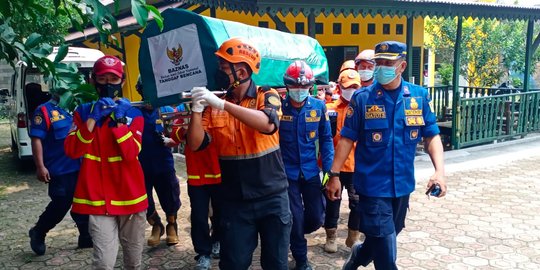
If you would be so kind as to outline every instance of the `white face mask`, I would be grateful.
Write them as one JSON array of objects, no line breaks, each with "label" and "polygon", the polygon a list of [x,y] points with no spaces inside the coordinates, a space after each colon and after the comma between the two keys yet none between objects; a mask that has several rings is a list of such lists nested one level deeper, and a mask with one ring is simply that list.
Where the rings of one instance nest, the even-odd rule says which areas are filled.
[{"label": "white face mask", "polygon": [[361,81],[368,81],[372,79],[373,77],[374,72],[373,70],[369,70],[365,69],[367,70],[359,70],[358,72],[361,79]]},{"label": "white face mask", "polygon": [[341,89],[341,95],[345,100],[350,101],[351,98],[354,93],[357,89],[355,88],[343,88],[345,89]]}]

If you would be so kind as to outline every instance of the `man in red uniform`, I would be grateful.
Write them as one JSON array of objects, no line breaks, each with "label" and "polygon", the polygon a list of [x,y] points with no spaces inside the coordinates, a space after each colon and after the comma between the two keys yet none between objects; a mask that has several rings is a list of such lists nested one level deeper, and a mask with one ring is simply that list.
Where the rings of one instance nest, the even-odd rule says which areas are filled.
[{"label": "man in red uniform", "polygon": [[[191,208],[191,237],[193,246],[197,255],[195,258],[197,261],[196,270],[206,270],[211,268],[211,257],[218,259],[220,255],[219,226],[221,211],[221,174],[215,146],[211,144],[203,150],[199,151],[193,151],[189,147],[185,147],[185,151],[186,168],[188,179],[188,192]],[[174,126],[172,130],[171,137],[177,143],[185,142],[186,127]],[[205,109],[201,103],[192,105],[192,112],[200,113]],[[210,202],[212,207],[212,215],[210,218],[212,225],[211,231],[208,222]]]},{"label": "man in red uniform", "polygon": [[188,146],[193,150],[201,150],[211,143],[216,147],[222,174],[223,203],[222,204],[220,268],[229,270],[248,269],[251,265],[253,253],[258,243],[259,235],[261,240],[261,265],[263,269],[282,270],[288,269],[288,254],[291,226],[291,215],[287,190],[288,183],[280,151],[278,130],[281,113],[281,101],[276,89],[257,87],[251,77],[253,73],[259,73],[261,57],[258,50],[246,40],[239,38],[231,38],[222,44],[216,54],[219,59],[219,69],[216,82],[229,93],[223,100],[203,87],[195,87],[192,91],[195,103],[203,101],[210,105],[203,113],[193,112],[187,135]]},{"label": "man in red uniform", "polygon": [[79,106],[74,113],[74,124],[65,142],[65,152],[71,158],[82,158],[82,164],[73,200],[72,212],[89,215],[89,231],[92,237],[94,246],[93,257],[93,269],[113,269],[120,242],[123,249],[124,269],[139,269],[141,264],[146,218],[145,214],[148,204],[142,168],[137,158],[141,148],[141,139],[144,121],[140,111],[132,107],[128,99],[121,99],[121,88],[124,81],[124,74],[121,61],[113,56],[104,56],[93,65],[92,82],[95,86],[100,97],[98,101]]}]

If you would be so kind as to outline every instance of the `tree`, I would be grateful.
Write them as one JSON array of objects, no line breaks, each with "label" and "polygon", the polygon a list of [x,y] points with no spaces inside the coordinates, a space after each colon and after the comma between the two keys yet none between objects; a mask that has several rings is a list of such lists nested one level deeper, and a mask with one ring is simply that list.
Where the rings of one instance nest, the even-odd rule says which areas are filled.
[{"label": "tree", "polygon": [[[92,88],[85,84],[75,64],[65,64],[60,61],[67,55],[68,47],[63,38],[69,28],[73,28],[82,31],[86,26],[93,25],[99,31],[101,42],[108,44],[114,43],[119,46],[118,42],[112,34],[118,31],[117,21],[111,12],[98,0],[12,0],[0,2],[0,60],[4,60],[14,67],[17,60],[21,60],[36,67],[43,73],[46,80],[52,83],[51,92],[61,96],[60,105],[71,109],[76,105],[94,97]],[[146,0],[129,0],[131,4],[131,11],[139,24],[144,27],[149,19],[151,13],[159,27],[163,28],[163,19],[157,8],[146,4]],[[53,62],[45,57],[52,53],[53,45],[59,45],[59,51]],[[121,0],[114,0],[116,9]]]},{"label": "tree", "polygon": [[[509,77],[510,73],[519,74],[524,72],[525,63],[525,45],[526,21],[501,21],[484,19],[478,20],[469,19],[463,21],[462,32],[462,38],[460,75],[464,76],[472,86],[490,86],[499,84],[502,77]],[[436,51],[438,62],[445,63],[453,63],[453,47],[456,35],[457,19],[443,18],[439,18],[426,21],[426,31],[433,39],[425,45]],[[534,72],[534,66],[540,59],[540,53],[536,52],[533,57],[531,73]]]}]

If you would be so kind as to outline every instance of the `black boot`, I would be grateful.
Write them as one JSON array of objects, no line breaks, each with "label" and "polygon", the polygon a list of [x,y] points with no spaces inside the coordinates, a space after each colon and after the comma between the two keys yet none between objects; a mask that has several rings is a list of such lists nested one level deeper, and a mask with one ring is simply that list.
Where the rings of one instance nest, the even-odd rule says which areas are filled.
[{"label": "black boot", "polygon": [[31,228],[29,232],[30,242],[31,249],[39,256],[44,255],[45,251],[46,251],[45,240],[45,235],[46,234],[38,232],[35,227]]}]

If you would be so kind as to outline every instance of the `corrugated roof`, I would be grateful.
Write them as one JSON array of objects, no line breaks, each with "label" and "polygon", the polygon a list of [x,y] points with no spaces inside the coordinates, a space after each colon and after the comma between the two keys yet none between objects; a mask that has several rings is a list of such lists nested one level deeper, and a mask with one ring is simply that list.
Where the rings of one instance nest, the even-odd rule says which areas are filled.
[{"label": "corrugated roof", "polygon": [[477,18],[490,18],[516,20],[520,20],[531,19],[536,20],[540,19],[540,7],[506,5],[467,1],[433,0],[297,0],[293,1],[281,0],[186,0],[187,3],[194,4],[201,4],[210,7],[217,7],[247,13],[257,13],[261,14],[268,13],[272,15],[279,13],[284,15],[291,14],[296,15],[300,13],[307,15],[312,12],[316,15],[322,14],[329,15],[367,15],[397,16],[420,17],[450,17],[459,16]]}]

